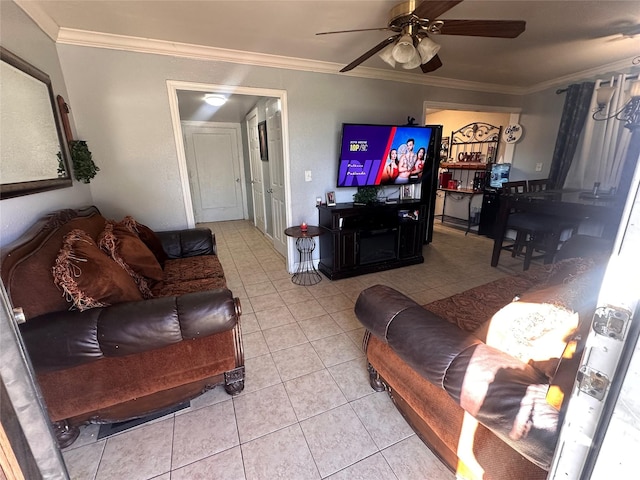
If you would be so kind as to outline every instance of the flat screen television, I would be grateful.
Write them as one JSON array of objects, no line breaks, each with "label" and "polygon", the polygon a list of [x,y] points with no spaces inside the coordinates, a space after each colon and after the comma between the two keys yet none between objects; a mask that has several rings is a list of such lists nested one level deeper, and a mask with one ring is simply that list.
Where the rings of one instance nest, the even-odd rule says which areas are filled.
[{"label": "flat screen television", "polygon": [[510,163],[502,163],[498,164],[493,164],[491,167],[491,171],[489,184],[490,188],[494,188],[498,189],[502,188],[503,184],[509,181],[509,177],[511,165]]},{"label": "flat screen television", "polygon": [[342,136],[338,170],[337,187],[353,187],[408,184],[421,182],[425,168],[429,171],[434,162],[436,143],[440,126],[405,126],[358,124],[344,123],[342,129]]}]

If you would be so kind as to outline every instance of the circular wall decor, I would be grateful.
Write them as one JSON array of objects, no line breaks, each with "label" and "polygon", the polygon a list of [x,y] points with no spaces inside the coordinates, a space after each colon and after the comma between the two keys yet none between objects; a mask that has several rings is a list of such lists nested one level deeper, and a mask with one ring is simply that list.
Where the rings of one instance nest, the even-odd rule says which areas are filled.
[{"label": "circular wall decor", "polygon": [[516,143],[521,138],[523,131],[522,126],[518,124],[511,124],[505,128],[502,135],[503,139],[506,143]]}]

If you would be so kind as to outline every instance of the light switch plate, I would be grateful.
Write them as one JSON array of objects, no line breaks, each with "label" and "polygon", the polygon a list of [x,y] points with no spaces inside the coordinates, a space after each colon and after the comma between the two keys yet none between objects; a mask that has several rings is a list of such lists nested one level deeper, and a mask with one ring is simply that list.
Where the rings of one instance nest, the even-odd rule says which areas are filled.
[{"label": "light switch plate", "polygon": [[543,163],[536,163],[535,167],[535,171],[537,172],[541,172],[543,167]]},{"label": "light switch plate", "polygon": [[311,170],[305,170],[305,182],[311,182],[312,180],[312,175]]}]

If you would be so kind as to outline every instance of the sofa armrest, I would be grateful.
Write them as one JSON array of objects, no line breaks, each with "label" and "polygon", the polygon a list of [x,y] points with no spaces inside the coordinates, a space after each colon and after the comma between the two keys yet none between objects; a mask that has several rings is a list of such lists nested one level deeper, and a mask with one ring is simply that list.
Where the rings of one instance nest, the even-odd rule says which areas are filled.
[{"label": "sofa armrest", "polygon": [[486,345],[470,333],[428,311],[409,298],[387,286],[377,285],[362,291],[356,303],[355,312],[361,323],[377,337],[388,344],[403,361],[425,379],[446,391],[454,401],[521,454],[537,465],[549,469],[559,431],[559,412],[545,401],[549,380],[536,369],[501,351]]},{"label": "sofa armrest", "polygon": [[102,308],[95,308],[83,311],[65,311],[49,313],[35,318],[20,326],[23,339],[32,362],[37,371],[59,370],[102,358],[130,355],[162,347],[182,341],[208,336],[234,328],[239,321],[240,311],[239,299],[234,299],[229,289],[217,289],[178,296],[157,298],[133,302],[126,302]]},{"label": "sofa armrest", "polygon": [[174,230],[170,231],[156,232],[169,259],[173,259],[204,255],[210,255],[216,253],[215,235],[207,228],[196,228],[194,229]]}]

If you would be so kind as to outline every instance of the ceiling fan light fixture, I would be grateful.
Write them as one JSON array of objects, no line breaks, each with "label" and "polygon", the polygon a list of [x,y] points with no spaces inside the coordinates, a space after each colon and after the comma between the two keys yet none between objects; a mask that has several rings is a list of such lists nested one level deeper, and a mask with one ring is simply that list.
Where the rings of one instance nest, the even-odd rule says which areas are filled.
[{"label": "ceiling fan light fixture", "polygon": [[205,94],[204,99],[207,104],[218,107],[223,105],[226,103],[227,99],[224,95],[220,94]]},{"label": "ceiling fan light fixture", "polygon": [[413,57],[415,53],[415,48],[413,44],[413,40],[411,36],[405,33],[398,41],[392,50],[392,55],[395,61],[399,63],[406,63],[410,61]]},{"label": "ceiling fan light fixture", "polygon": [[417,50],[421,59],[421,63],[424,64],[428,62],[440,51],[441,45],[436,43],[428,37],[424,37],[419,43],[417,47]]},{"label": "ceiling fan light fixture", "polygon": [[386,47],[379,53],[379,57],[383,60],[393,68],[395,68],[396,62],[394,58],[393,57],[392,52],[395,46],[394,44],[391,44]]},{"label": "ceiling fan light fixture", "polygon": [[412,58],[407,62],[403,64],[402,63],[402,68],[407,69],[412,69],[416,68],[420,66],[422,62],[421,57],[416,50],[414,50],[414,54]]}]

